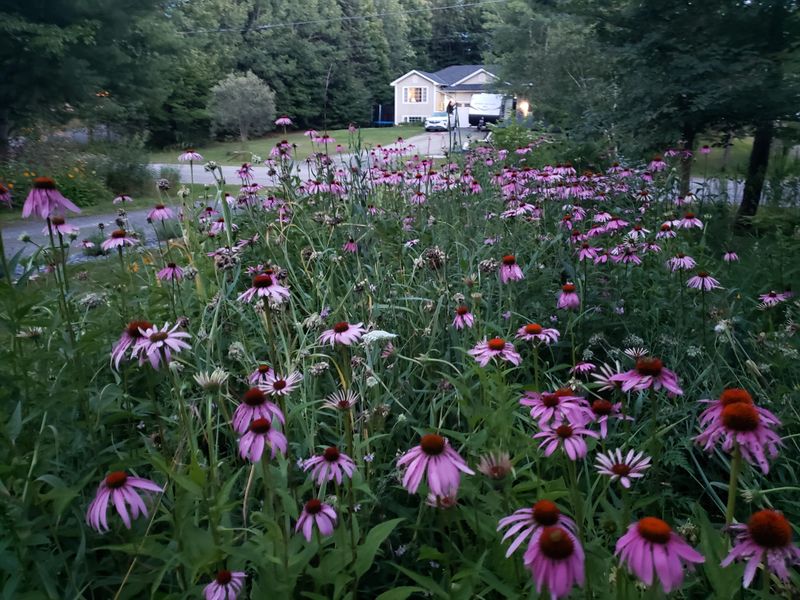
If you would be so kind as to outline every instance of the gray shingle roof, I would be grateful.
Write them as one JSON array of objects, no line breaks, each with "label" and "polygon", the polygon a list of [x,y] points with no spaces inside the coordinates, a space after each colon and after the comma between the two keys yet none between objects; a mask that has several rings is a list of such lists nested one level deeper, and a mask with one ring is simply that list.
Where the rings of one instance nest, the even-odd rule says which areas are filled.
[{"label": "gray shingle roof", "polygon": [[442,79],[435,73],[427,72],[419,70],[418,71],[419,73],[441,84],[445,84],[446,82]]},{"label": "gray shingle roof", "polygon": [[460,80],[485,67],[482,65],[453,65],[442,69],[432,74],[433,77],[439,79],[444,85],[450,85]]}]

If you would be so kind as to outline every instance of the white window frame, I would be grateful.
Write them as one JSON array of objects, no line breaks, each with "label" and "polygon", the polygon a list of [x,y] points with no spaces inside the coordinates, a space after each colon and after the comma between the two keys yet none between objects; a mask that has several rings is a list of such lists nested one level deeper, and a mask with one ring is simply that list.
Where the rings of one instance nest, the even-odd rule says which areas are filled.
[{"label": "white window frame", "polygon": [[422,123],[426,120],[424,116],[407,115],[403,117],[405,123]]},{"label": "white window frame", "polygon": [[[427,104],[429,97],[428,90],[429,90],[428,86],[416,85],[418,86],[404,86],[402,89],[402,98],[403,104],[408,105],[414,105]],[[413,101],[409,101],[409,89],[421,89],[422,91],[421,98],[423,99],[419,102]]]}]

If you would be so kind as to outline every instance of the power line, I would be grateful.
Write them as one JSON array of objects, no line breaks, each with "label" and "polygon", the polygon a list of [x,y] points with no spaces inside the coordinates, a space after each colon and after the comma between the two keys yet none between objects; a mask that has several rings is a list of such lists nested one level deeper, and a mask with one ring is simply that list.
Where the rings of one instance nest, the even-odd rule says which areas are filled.
[{"label": "power line", "polygon": [[244,33],[250,31],[260,31],[304,25],[338,22],[347,22],[382,18],[389,15],[408,14],[439,11],[457,8],[466,8],[507,2],[509,0],[480,0],[480,1],[410,10],[390,11],[368,15],[359,15],[330,18],[266,24],[250,28],[229,28],[207,29],[178,32],[184,35],[189,35],[213,33]]}]

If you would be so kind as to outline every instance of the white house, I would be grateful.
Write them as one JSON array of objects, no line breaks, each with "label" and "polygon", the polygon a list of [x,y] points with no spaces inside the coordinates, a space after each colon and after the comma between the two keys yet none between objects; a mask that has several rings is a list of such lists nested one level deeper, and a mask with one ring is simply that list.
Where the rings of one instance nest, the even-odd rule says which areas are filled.
[{"label": "white house", "polygon": [[432,73],[419,70],[412,70],[390,83],[394,90],[394,118],[395,124],[422,122],[424,118],[438,111],[444,111],[451,99],[457,107],[459,121],[462,126],[468,126],[469,103],[473,94],[488,92],[490,85],[499,78],[482,65],[453,65]]}]

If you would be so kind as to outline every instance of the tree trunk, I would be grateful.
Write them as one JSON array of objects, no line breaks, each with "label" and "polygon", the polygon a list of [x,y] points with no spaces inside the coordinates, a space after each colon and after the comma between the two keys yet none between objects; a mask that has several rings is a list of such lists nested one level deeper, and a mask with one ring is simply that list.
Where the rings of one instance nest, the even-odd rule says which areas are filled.
[{"label": "tree trunk", "polygon": [[9,158],[10,147],[9,146],[9,137],[10,125],[7,110],[0,109],[0,162],[2,162]]},{"label": "tree trunk", "polygon": [[[680,169],[680,196],[684,197],[688,195],[690,191],[691,177],[691,172],[693,157],[688,155],[681,158]],[[690,152],[694,152],[695,139],[696,135],[694,130],[690,127],[686,126],[683,133],[684,139],[684,150]]]},{"label": "tree trunk", "polygon": [[761,123],[756,127],[747,172],[743,195],[736,219],[736,227],[745,228],[749,226],[749,219],[756,214],[763,189],[766,172],[769,160],[770,149],[774,131],[772,121]]}]

